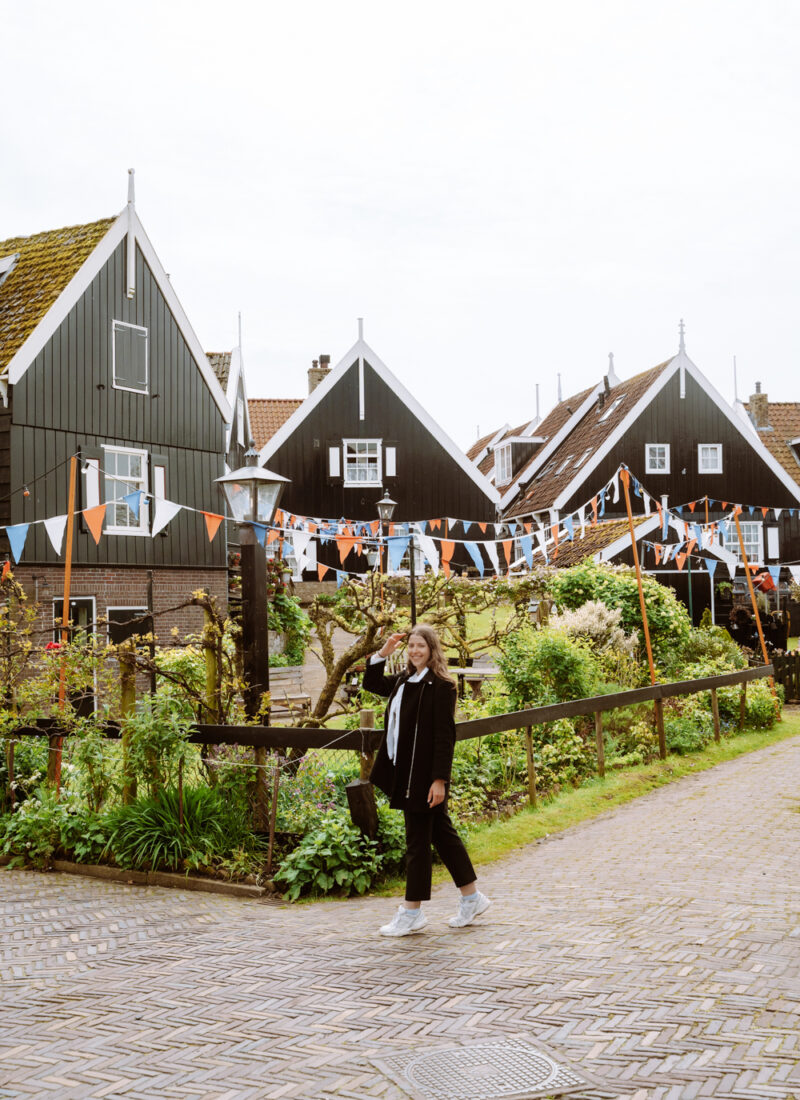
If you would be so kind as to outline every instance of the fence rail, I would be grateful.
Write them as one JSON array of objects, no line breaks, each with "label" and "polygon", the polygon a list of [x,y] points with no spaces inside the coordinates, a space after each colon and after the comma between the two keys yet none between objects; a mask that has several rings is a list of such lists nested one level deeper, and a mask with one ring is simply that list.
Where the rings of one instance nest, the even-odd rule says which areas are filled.
[{"label": "fence rail", "polygon": [[773,660],[775,680],[783,685],[785,690],[785,697],[787,701],[800,701],[800,655],[793,654],[775,655]]}]

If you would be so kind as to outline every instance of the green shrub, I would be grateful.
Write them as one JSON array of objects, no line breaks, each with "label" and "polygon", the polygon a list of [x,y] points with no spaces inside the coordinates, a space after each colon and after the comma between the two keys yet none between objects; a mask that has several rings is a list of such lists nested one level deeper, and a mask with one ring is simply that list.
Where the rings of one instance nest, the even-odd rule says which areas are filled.
[{"label": "green shrub", "polygon": [[316,896],[334,890],[347,894],[364,894],[379,874],[381,866],[378,842],[368,839],[350,820],[347,811],[337,808],[324,815],[282,863],[274,879],[275,883],[285,888],[286,897],[292,901],[306,892]]},{"label": "green shrub", "polygon": [[560,719],[545,725],[533,727],[534,753],[537,775],[537,783],[544,789],[555,788],[562,784],[576,785],[581,779],[596,772],[596,750],[593,744],[581,737],[569,719]]},{"label": "green shrub", "polygon": [[138,781],[146,785],[151,796],[156,796],[162,789],[176,783],[180,761],[186,759],[189,751],[188,736],[194,720],[191,704],[185,699],[163,693],[148,695],[137,701],[135,712],[121,720],[123,735],[127,735],[129,768]]},{"label": "green shrub", "polygon": [[584,641],[571,637],[558,630],[537,630],[529,625],[505,637],[498,661],[502,676],[502,687],[506,690],[510,710],[518,710],[545,704],[576,699],[593,695],[598,687],[598,669],[590,650]]},{"label": "green shrub", "polygon": [[65,792],[59,799],[52,788],[41,786],[36,792],[16,807],[14,812],[3,819],[0,851],[13,856],[11,866],[31,865],[38,868],[46,868],[57,854],[81,862],[92,862],[99,859],[107,841],[107,832],[102,818],[82,806],[75,797],[70,798]]},{"label": "green shrub", "polygon": [[297,835],[302,835],[315,826],[321,817],[337,809],[344,809],[347,803],[344,788],[344,779],[328,768],[323,759],[324,754],[308,753],[301,761],[293,773],[287,769],[282,774],[279,790],[276,826],[279,831]]},{"label": "green shrub", "polygon": [[703,748],[710,739],[709,734],[690,717],[678,713],[664,714],[664,726],[667,750],[678,755],[683,755],[697,751]]},{"label": "green shrub", "polygon": [[[745,717],[746,725],[755,728],[771,728],[780,717],[779,708],[776,707],[775,700],[767,680],[763,679],[748,683],[747,690]],[[777,685],[778,694],[781,701],[783,694],[783,685]]]},{"label": "green shrub", "polygon": [[[49,752],[48,739],[44,738],[26,736],[18,739],[15,744],[14,757],[14,785],[15,801],[18,803],[31,796],[33,792],[46,777]],[[0,805],[6,810],[10,809],[10,801],[7,794],[9,779],[7,752],[9,741],[4,737],[0,745]]]}]

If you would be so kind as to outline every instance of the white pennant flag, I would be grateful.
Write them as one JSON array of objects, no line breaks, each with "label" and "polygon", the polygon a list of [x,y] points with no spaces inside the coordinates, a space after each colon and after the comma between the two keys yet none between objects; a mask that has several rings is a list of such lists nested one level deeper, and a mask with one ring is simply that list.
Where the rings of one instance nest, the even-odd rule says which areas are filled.
[{"label": "white pennant flag", "polygon": [[67,519],[67,515],[63,515],[50,518],[43,521],[46,530],[56,555],[60,556]]},{"label": "white pennant flag", "polygon": [[651,514],[651,499],[649,494],[643,489],[642,490],[645,513],[648,518]]},{"label": "white pennant flag", "polygon": [[581,528],[581,539],[585,538],[586,514],[585,516],[586,505],[582,505],[577,513],[578,515]]},{"label": "white pennant flag", "polygon": [[783,509],[784,508],[773,508],[773,509],[774,514],[776,522],[778,520]]},{"label": "white pennant flag", "polygon": [[504,524],[500,523],[495,523],[494,525],[495,531],[495,535],[499,538],[503,532]]},{"label": "white pennant flag", "polygon": [[733,580],[735,577],[738,562],[735,561],[727,563],[728,568],[730,577]]},{"label": "white pennant flag", "polygon": [[489,559],[496,575],[500,574],[498,551],[496,542],[484,542],[483,545]]},{"label": "white pennant flag", "polygon": [[430,564],[434,573],[438,573],[439,565],[439,555],[433,538],[418,532],[416,538],[420,548]]},{"label": "white pennant flag", "polygon": [[301,560],[305,558],[307,548],[313,536],[312,532],[305,531],[294,531],[291,536],[290,540],[293,548],[294,554],[298,564],[298,572],[300,571],[299,566]]},{"label": "white pennant flag", "polygon": [[619,471],[617,471],[609,485],[613,485],[614,491],[614,495],[612,499],[612,503],[616,503],[619,501],[620,493],[620,486]]},{"label": "white pennant flag", "polygon": [[788,567],[793,579],[796,583],[800,584],[800,565],[790,565]]},{"label": "white pennant flag", "polygon": [[155,513],[150,536],[154,536],[166,526],[171,520],[182,508],[180,504],[167,500],[159,498],[155,498]]}]

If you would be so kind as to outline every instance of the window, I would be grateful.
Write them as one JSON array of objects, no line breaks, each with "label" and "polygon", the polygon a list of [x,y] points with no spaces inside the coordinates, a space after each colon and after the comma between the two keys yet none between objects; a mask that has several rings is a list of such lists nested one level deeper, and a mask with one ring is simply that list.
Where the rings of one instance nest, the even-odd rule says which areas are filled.
[{"label": "window", "polygon": [[557,462],[553,459],[543,467],[543,468],[539,473],[536,478],[536,480],[540,480],[544,478],[550,472]]},{"label": "window", "polygon": [[[749,564],[763,564],[763,526],[761,522],[745,521],[740,520],[742,539]],[[725,523],[724,534],[725,549],[734,555],[739,563],[743,562],[740,545],[735,522],[730,520]]]},{"label": "window", "polygon": [[646,473],[651,474],[663,473],[667,474],[670,473],[670,444],[646,444]]},{"label": "window", "polygon": [[[71,642],[79,636],[85,639],[94,633],[95,625],[95,597],[79,597],[69,599],[69,634]],[[63,599],[53,599],[54,642],[61,642],[61,637],[63,606]]]},{"label": "window", "polygon": [[112,350],[113,384],[115,388],[148,394],[148,332],[146,328],[115,320],[112,323]]},{"label": "window", "polygon": [[139,635],[147,634],[152,631],[152,620],[149,616],[147,607],[136,606],[138,607],[108,607],[106,615],[107,619],[108,640],[110,644],[118,645],[129,638]]},{"label": "window", "polygon": [[147,494],[147,452],[113,447],[104,447],[104,485],[106,506],[106,533],[148,535],[149,531],[147,498],[140,495],[138,519],[124,497],[137,490]]},{"label": "window", "polygon": [[512,477],[511,444],[499,447],[495,451],[495,484],[500,485],[511,481]]},{"label": "window", "polygon": [[722,473],[722,444],[698,444],[698,472],[711,474]]},{"label": "window", "polygon": [[620,405],[624,399],[625,395],[622,395],[614,400],[599,418],[599,422],[606,421]]},{"label": "window", "polygon": [[343,444],[345,473],[344,478],[344,486],[376,485],[380,486],[382,481],[381,460],[381,440],[344,439]]},{"label": "window", "polygon": [[561,464],[558,468],[556,472],[558,474],[562,473],[571,463],[575,455],[571,454],[566,457],[566,458]]},{"label": "window", "polygon": [[594,448],[589,446],[578,459],[575,463],[575,467],[576,469],[583,465],[586,460],[592,452]]}]

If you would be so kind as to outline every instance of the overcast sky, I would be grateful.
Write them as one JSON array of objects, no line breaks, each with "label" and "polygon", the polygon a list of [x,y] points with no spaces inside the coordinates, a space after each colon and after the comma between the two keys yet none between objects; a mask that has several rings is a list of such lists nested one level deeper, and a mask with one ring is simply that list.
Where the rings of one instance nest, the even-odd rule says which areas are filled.
[{"label": "overcast sky", "polygon": [[365,339],[443,428],[465,449],[480,432],[532,417],[539,382],[543,414],[554,402],[559,371],[565,397],[601,379],[611,351],[623,380],[677,352],[679,318],[685,318],[687,352],[725,398],[733,398],[733,358],[737,359],[740,397],[759,379],[772,400],[800,400],[800,328],[798,318],[800,7],[795,0],[672,0],[667,5],[638,0],[356,3],[188,2],[1,2],[3,52],[1,239],[116,214],[126,203],[127,167],[136,167],[137,210],[204,347],[215,352],[235,346],[239,310],[250,397],[304,396],[311,359],[329,352],[335,365],[357,338],[357,316],[365,317]]}]

